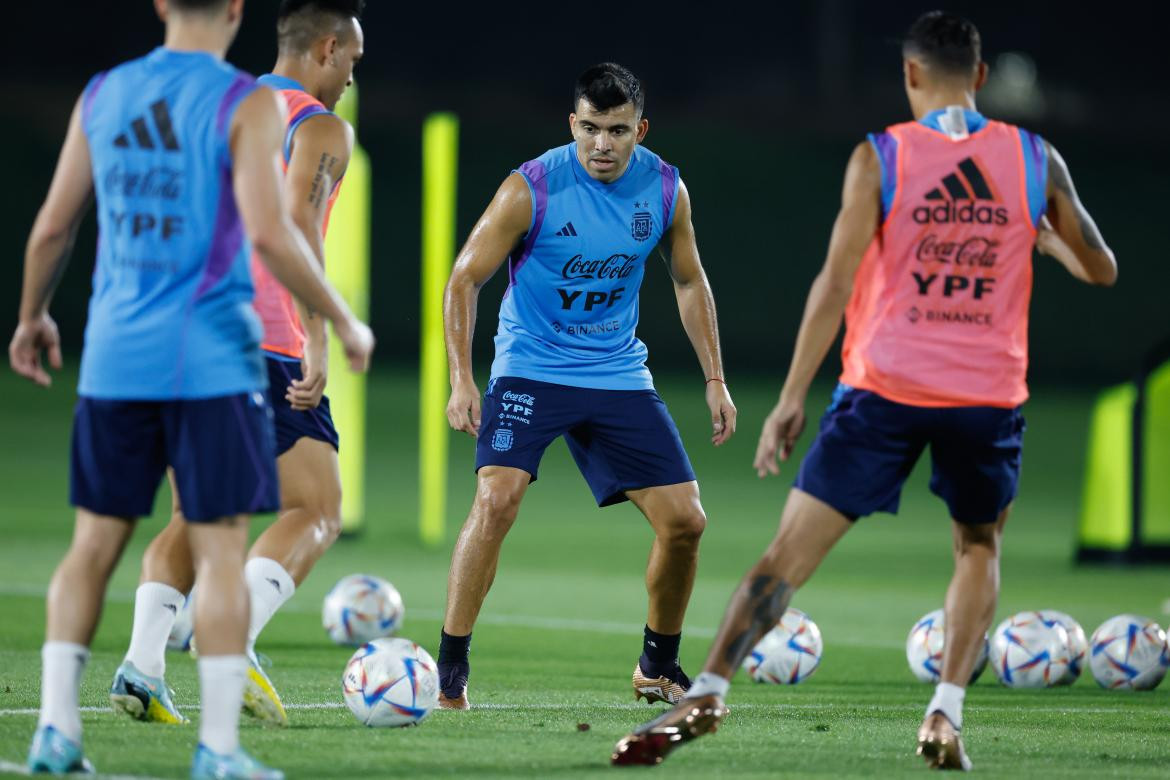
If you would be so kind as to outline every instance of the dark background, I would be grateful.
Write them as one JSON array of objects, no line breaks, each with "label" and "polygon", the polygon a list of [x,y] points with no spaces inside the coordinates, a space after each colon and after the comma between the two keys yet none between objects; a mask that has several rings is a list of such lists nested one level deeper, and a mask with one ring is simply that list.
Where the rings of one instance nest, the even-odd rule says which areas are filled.
[{"label": "dark background", "polygon": [[[413,364],[418,346],[420,227],[420,126],[429,111],[452,110],[461,116],[459,242],[511,168],[567,140],[572,79],[584,66],[610,58],[631,67],[644,81],[651,129],[646,144],[680,168],[691,192],[702,257],[716,293],[728,374],[783,375],[810,281],[822,262],[848,154],[865,133],[911,117],[902,89],[898,37],[927,4],[854,0],[757,4],[492,4],[398,3],[370,0],[365,19],[366,55],[357,72],[362,91],[359,136],[374,164],[372,317],[382,364]],[[1170,336],[1165,213],[1167,194],[1165,44],[1155,5],[1127,4],[1122,14],[1083,13],[1067,3],[956,3],[980,28],[993,77],[979,104],[988,114],[1036,129],[1063,151],[1082,196],[1120,260],[1120,283],[1109,291],[1076,284],[1053,260],[1037,259],[1032,323],[1032,380],[1088,386],[1125,379],[1152,345]],[[1,56],[0,140],[7,159],[0,232],[7,258],[0,270],[0,307],[16,312],[24,240],[48,184],[72,104],[92,73],[148,51],[163,38],[149,0],[28,5],[14,18]],[[640,335],[649,345],[653,371],[696,371],[693,355],[682,331],[665,269],[653,262],[643,289]],[[53,308],[71,353],[79,352],[94,246],[94,219],[88,218]],[[229,61],[258,74],[274,61],[275,1],[251,0]],[[486,373],[504,274],[498,274],[481,297],[476,365]]]}]

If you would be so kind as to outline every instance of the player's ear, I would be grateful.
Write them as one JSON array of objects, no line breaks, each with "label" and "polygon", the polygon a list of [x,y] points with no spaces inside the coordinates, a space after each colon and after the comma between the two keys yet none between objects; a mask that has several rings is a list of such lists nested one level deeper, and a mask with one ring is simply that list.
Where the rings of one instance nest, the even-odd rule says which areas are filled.
[{"label": "player's ear", "polygon": [[905,86],[909,89],[917,89],[921,83],[921,69],[919,63],[909,59],[903,59],[903,68],[905,80]]},{"label": "player's ear", "polygon": [[981,61],[977,67],[976,72],[976,77],[974,85],[974,90],[977,91],[983,88],[987,81],[989,74],[989,67],[986,62]]},{"label": "player's ear", "polygon": [[636,143],[642,143],[648,131],[649,124],[647,118],[643,118],[638,121],[637,128]]},{"label": "player's ear", "polygon": [[162,22],[166,22],[168,7],[167,0],[154,0],[154,4],[157,15]]},{"label": "player's ear", "polygon": [[228,17],[230,22],[234,23],[241,19],[243,12],[244,0],[231,0],[228,5]]},{"label": "player's ear", "polygon": [[569,114],[569,124],[570,134],[575,137],[575,131],[576,115],[574,111]]}]

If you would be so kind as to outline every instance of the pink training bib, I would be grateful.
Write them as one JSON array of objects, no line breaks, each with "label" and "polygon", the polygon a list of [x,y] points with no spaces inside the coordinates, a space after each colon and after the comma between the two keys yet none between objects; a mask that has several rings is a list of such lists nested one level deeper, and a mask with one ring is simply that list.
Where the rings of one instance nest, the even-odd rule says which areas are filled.
[{"label": "pink training bib", "polygon": [[916,121],[892,126],[887,131],[897,148],[878,149],[896,186],[888,212],[859,266],[847,311],[841,382],[904,404],[927,407],[979,406],[1017,407],[1029,397],[1026,383],[1028,311],[1032,284],[1031,258],[1036,232],[1029,204],[1027,174],[1019,129],[991,120],[980,129],[958,139]]}]

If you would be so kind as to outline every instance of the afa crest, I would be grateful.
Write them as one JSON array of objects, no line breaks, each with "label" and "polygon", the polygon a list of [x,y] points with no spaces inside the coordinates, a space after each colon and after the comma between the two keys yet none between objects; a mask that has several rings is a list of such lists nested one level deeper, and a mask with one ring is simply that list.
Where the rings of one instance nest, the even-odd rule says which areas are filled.
[{"label": "afa crest", "polygon": [[645,241],[651,236],[653,227],[653,219],[650,212],[643,211],[639,211],[634,213],[631,226],[632,237],[636,240],[641,241]]},{"label": "afa crest", "polygon": [[508,451],[513,447],[514,435],[513,430],[501,428],[495,431],[491,444],[492,448],[497,451],[502,452]]}]

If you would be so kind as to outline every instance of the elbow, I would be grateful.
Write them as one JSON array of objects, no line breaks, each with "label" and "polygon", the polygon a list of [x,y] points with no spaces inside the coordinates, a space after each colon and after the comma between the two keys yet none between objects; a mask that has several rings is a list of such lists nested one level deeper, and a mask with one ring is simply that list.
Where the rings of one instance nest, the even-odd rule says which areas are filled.
[{"label": "elbow", "polygon": [[841,274],[835,274],[827,271],[821,274],[820,281],[821,292],[828,300],[839,303],[843,306],[847,303],[853,293],[854,280],[852,276],[845,276]]},{"label": "elbow", "polygon": [[1103,252],[1091,280],[1094,285],[1108,288],[1112,287],[1116,284],[1118,276],[1118,270],[1116,260],[1113,253],[1110,249],[1106,248]]},{"label": "elbow", "polygon": [[253,251],[267,264],[279,252],[281,243],[279,231],[270,230],[254,231],[248,235],[249,242]]}]

